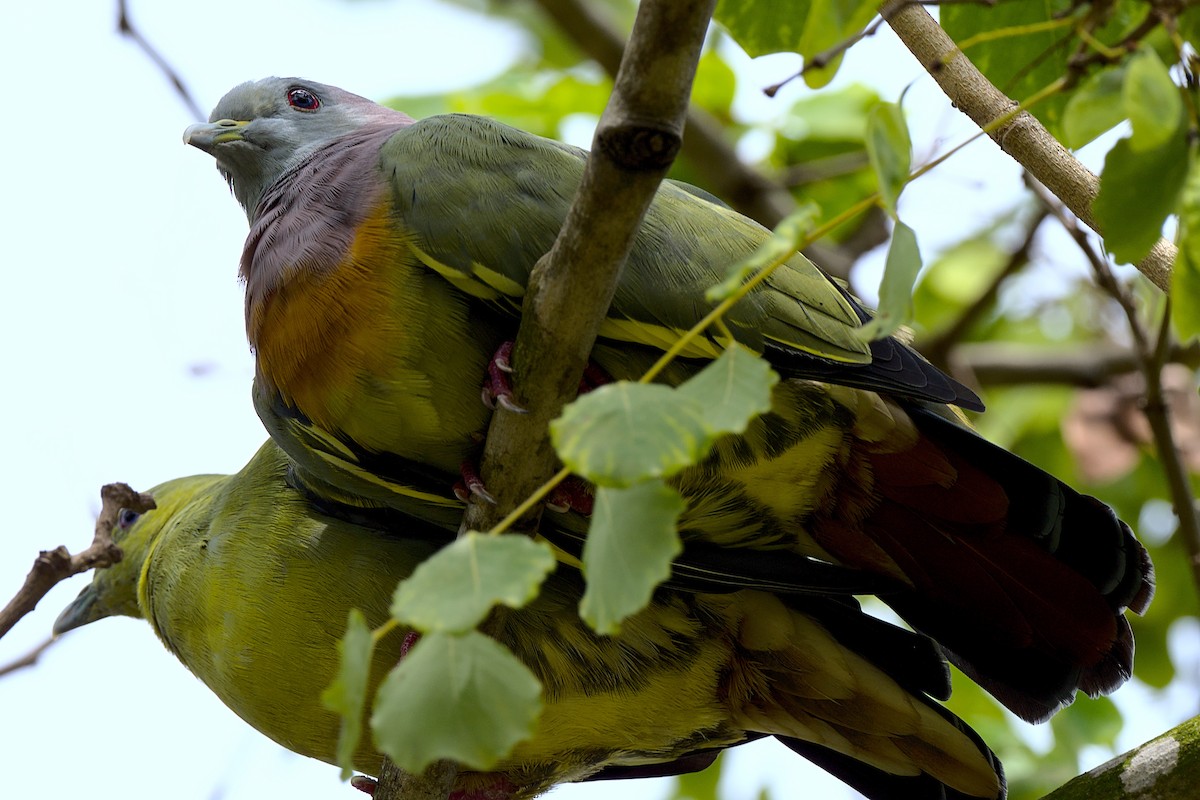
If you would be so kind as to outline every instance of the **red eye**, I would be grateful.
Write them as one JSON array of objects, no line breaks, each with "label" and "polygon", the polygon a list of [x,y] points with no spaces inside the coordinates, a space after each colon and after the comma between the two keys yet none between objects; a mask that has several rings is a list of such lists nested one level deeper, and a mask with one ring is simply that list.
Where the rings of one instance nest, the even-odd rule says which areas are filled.
[{"label": "red eye", "polygon": [[300,88],[295,88],[288,91],[287,96],[288,101],[291,106],[301,110],[310,111],[320,108],[320,102],[316,95],[306,89]]}]

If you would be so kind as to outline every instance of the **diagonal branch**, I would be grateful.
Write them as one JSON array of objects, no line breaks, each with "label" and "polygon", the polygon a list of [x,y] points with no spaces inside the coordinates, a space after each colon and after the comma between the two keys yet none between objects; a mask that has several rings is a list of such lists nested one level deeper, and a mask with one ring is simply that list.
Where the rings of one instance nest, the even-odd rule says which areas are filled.
[{"label": "diagonal branch", "polygon": [[[687,110],[682,152],[694,169],[703,176],[709,188],[738,211],[772,229],[795,208],[795,200],[786,187],[741,160],[725,135],[721,124],[703,109],[691,107]],[[620,32],[588,0],[536,0],[542,8],[580,49],[597,62],[611,75],[616,76],[624,44]],[[817,242],[804,249],[804,253],[827,272],[843,279],[848,277],[852,265],[859,255],[886,240],[887,233],[876,224],[863,229],[864,236],[843,242],[838,246]]]},{"label": "diagonal branch", "polygon": [[[1083,165],[1028,112],[1012,113],[1017,104],[989,82],[969,60],[925,9],[909,0],[885,0],[880,12],[898,36],[944,91],[956,108],[964,112],[1005,151],[1042,183],[1082,221],[1102,235],[1092,215],[1092,206],[1099,187],[1099,178]],[[1166,239],[1160,239],[1137,268],[1164,292],[1169,291],[1171,266],[1175,260],[1176,247]]]},{"label": "diagonal branch", "polygon": [[[742,161],[725,138],[721,125],[703,109],[689,108],[686,113],[683,153],[708,182],[712,190],[739,211],[769,227],[773,227],[795,208],[795,202],[786,189]],[[585,0],[536,0],[542,8],[583,52],[600,64],[609,75],[616,75],[621,62],[624,38],[614,25],[598,11],[596,3]]]},{"label": "diagonal branch", "polygon": [[1200,516],[1197,512],[1191,480],[1175,441],[1162,382],[1162,370],[1169,353],[1169,305],[1164,311],[1162,323],[1156,340],[1152,341],[1139,316],[1135,301],[1127,287],[1121,284],[1113,274],[1106,259],[1093,244],[1088,235],[1054,198],[1048,197],[1044,189],[1033,183],[1032,188],[1068,231],[1091,265],[1101,288],[1116,301],[1126,317],[1134,343],[1134,352],[1145,381],[1146,389],[1142,410],[1151,428],[1156,448],[1169,488],[1175,513],[1179,522],[1179,536],[1186,550],[1195,586],[1200,591]]},{"label": "diagonal branch", "polygon": [[118,18],[117,23],[118,32],[123,35],[129,37],[158,68],[176,91],[194,119],[204,119],[208,116],[203,112],[178,73],[170,64],[145,37],[134,23],[128,9],[126,0],[118,0],[117,5]]}]

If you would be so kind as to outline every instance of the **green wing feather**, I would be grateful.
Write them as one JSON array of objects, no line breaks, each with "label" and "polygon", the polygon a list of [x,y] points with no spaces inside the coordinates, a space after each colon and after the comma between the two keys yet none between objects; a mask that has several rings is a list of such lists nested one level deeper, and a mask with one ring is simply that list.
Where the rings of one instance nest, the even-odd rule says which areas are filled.
[{"label": "green wing feather", "polygon": [[[552,245],[579,184],[586,156],[585,152],[474,116],[450,115],[425,119],[394,134],[381,150],[381,167],[391,179],[398,213],[415,236],[414,253],[419,260],[468,294],[493,302],[513,316],[519,313],[520,299],[534,264]],[[666,181],[648,211],[615,294],[601,337],[665,349],[712,308],[703,293],[726,277],[727,269],[748,255],[770,235],[768,231],[730,209],[705,199],[693,188]],[[728,314],[727,323],[741,343],[761,353],[768,344],[846,364],[867,364],[872,357],[867,345],[852,334],[861,320],[846,295],[799,253]],[[722,346],[711,334],[684,355],[710,358],[719,355]]]}]

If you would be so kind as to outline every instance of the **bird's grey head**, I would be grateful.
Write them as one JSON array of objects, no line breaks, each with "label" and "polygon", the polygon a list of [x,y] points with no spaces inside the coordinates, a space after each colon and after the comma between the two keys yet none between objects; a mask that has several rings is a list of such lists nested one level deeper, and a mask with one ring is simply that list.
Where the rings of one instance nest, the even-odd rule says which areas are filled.
[{"label": "bird's grey head", "polygon": [[207,123],[192,125],[184,132],[184,141],[212,155],[239,202],[251,219],[264,191],[284,173],[323,144],[364,127],[412,123],[408,116],[336,87],[302,79],[272,77],[236,86],[220,100]]}]

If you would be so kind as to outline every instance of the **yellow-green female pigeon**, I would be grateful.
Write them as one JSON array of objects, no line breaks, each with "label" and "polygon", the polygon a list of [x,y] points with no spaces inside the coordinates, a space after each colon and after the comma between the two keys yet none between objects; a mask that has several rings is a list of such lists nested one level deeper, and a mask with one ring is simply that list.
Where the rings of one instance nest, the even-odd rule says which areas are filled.
[{"label": "yellow-green female pigeon", "polygon": [[[565,565],[550,576],[539,598],[523,610],[498,610],[496,636],[533,670],[544,686],[545,709],[536,732],[491,774],[460,773],[456,800],[494,800],[531,797],[558,782],[672,772],[704,764],[716,750],[770,734],[874,798],[1000,798],[1004,792],[1000,765],[973,732],[929,697],[949,694],[948,669],[932,641],[864,615],[852,601],[780,596],[748,590],[717,594],[661,590],[648,608],[626,621],[619,636],[597,636],[576,614],[582,586],[578,573]],[[318,701],[337,670],[337,647],[350,608],[362,609],[372,627],[385,621],[395,586],[435,549],[444,531],[419,518],[394,515],[380,528],[352,522],[327,503],[320,509],[287,483],[288,459],[269,441],[239,474],[203,475],[170,481],[152,490],[158,508],[141,516],[122,511],[115,536],[125,559],[97,575],[55,624],[59,633],[115,614],[146,618],[167,647],[243,719],[279,743],[302,754],[334,763],[340,721]],[[403,630],[384,637],[374,655],[372,686],[402,657]],[[354,762],[374,774],[381,761],[366,730]]]},{"label": "yellow-green female pigeon", "polygon": [[[491,357],[515,334],[527,275],[555,238],[580,180],[586,152],[468,114],[413,119],[338,88],[293,78],[271,78],[233,88],[205,123],[187,129],[185,140],[213,156],[251,222],[242,258],[248,336],[256,354],[255,402],[268,430],[297,463],[302,482],[320,495],[348,503],[389,506],[454,529],[460,514],[448,491],[462,462],[472,459],[490,412],[478,398]],[[1152,595],[1153,574],[1145,551],[1110,509],[980,438],[960,423],[946,404],[979,408],[978,398],[893,338],[863,344],[854,331],[869,314],[799,253],[729,312],[726,325],[738,341],[763,355],[781,375],[770,413],[756,420],[745,435],[723,439],[707,460],[673,479],[689,505],[679,525],[684,541],[737,550],[765,550],[834,563],[876,576],[887,585],[878,591],[911,625],[938,640],[964,670],[1024,719],[1043,720],[1082,690],[1093,696],[1114,690],[1131,674],[1133,641],[1124,610],[1142,611]],[[632,378],[710,309],[703,292],[769,236],[764,228],[684,185],[667,181],[649,207],[591,358],[613,378]],[[722,343],[713,331],[686,350],[668,380],[681,380],[720,352]],[[786,559],[765,581],[837,593],[857,588],[794,571]],[[571,512],[547,514],[541,533],[557,543],[581,535],[587,520]],[[747,577],[729,566],[733,584]]]}]

